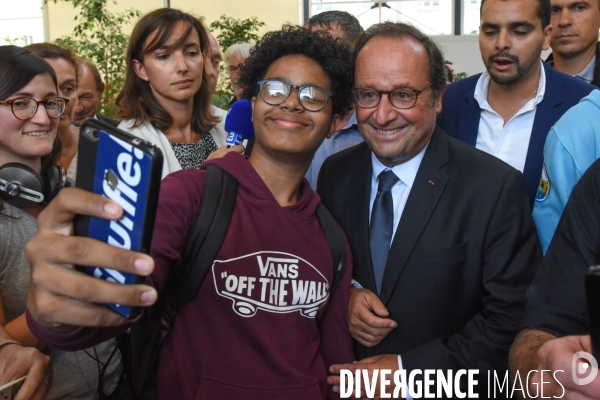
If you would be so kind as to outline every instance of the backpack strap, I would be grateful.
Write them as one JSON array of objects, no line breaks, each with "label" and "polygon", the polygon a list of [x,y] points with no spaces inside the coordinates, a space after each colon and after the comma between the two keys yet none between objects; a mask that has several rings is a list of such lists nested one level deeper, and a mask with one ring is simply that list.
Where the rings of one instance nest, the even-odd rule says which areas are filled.
[{"label": "backpack strap", "polygon": [[205,186],[201,205],[195,222],[190,231],[179,268],[180,272],[174,285],[175,290],[171,292],[169,301],[163,313],[167,313],[166,318],[173,318],[187,304],[195,298],[223,243],[228,231],[236,201],[238,182],[229,173],[214,165],[208,165]]},{"label": "backpack strap", "polygon": [[330,295],[330,299],[333,297],[343,277],[347,261],[347,258],[345,242],[341,229],[329,211],[321,204],[319,204],[316,211],[317,216],[321,227],[325,235],[331,252],[333,264],[333,280]]},{"label": "backpack strap", "polygon": [[169,335],[174,325],[175,317],[189,302],[195,298],[222,245],[230,224],[236,201],[238,182],[229,174],[218,167],[213,165],[207,167],[206,181],[200,207],[194,223],[189,233],[179,266],[172,271],[167,283],[160,293],[158,302],[150,311],[160,316],[160,323],[158,327],[152,323],[147,315],[130,327],[132,361],[130,371],[134,400],[156,399],[156,376],[159,356],[164,339]]}]

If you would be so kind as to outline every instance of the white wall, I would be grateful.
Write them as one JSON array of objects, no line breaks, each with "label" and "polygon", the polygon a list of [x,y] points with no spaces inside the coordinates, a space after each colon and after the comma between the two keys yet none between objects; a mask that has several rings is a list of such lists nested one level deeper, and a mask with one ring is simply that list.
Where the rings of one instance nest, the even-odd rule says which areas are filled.
[{"label": "white wall", "polygon": [[[299,24],[300,11],[299,0],[174,0],[170,0],[170,6],[197,16],[203,16],[207,25],[216,20],[223,14],[234,18],[243,19],[256,16],[262,21],[266,23],[266,27],[258,33],[263,35],[266,31],[279,29],[283,23]],[[49,15],[49,39],[52,40],[65,35],[71,34],[76,22],[72,19],[79,11],[72,8],[72,3],[65,1],[59,1],[55,3],[48,1]],[[118,4],[113,4],[112,0],[107,3],[110,11],[115,12],[129,8],[135,8],[146,13],[162,6],[164,0],[116,0]],[[124,29],[125,33],[130,33],[136,20],[132,25]],[[1,1],[16,1],[14,0],[0,0]]]},{"label": "white wall", "polygon": [[451,61],[455,68],[456,73],[465,72],[470,76],[482,72],[485,68],[481,59],[478,42],[478,35],[472,35],[454,36],[447,35],[443,36],[434,36],[433,39],[439,44],[442,49],[445,59]]},{"label": "white wall", "polygon": [[7,38],[19,45],[29,44],[35,42],[44,42],[44,27],[42,5],[42,0],[21,0],[17,1],[11,0],[0,0],[0,45],[9,44],[4,40]]}]

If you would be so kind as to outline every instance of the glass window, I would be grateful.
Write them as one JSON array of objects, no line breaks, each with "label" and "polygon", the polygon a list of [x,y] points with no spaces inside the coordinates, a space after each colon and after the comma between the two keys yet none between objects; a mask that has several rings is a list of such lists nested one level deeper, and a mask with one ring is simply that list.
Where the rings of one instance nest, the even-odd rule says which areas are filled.
[{"label": "glass window", "polygon": [[21,46],[37,42],[44,42],[44,37],[42,7],[42,0],[21,0],[17,1],[11,0],[0,0],[0,45],[5,45],[11,43]]},{"label": "glass window", "polygon": [[309,17],[324,11],[337,10],[346,11],[356,16],[365,30],[372,25],[383,21],[402,22],[410,23],[425,33],[431,35],[451,35],[453,14],[452,0],[395,0],[381,1],[343,0],[310,0]]},{"label": "glass window", "polygon": [[479,30],[480,20],[480,12],[481,0],[463,0],[464,19],[463,20],[462,34],[478,34]]}]

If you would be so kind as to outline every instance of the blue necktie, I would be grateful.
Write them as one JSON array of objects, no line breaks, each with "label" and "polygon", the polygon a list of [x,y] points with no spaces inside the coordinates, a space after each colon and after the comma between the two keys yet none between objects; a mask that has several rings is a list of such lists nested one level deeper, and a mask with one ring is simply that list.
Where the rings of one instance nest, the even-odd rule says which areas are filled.
[{"label": "blue necktie", "polygon": [[376,286],[378,295],[380,292],[385,268],[387,260],[393,232],[394,212],[393,200],[391,192],[392,188],[399,179],[391,170],[385,170],[379,174],[379,180],[378,191],[372,208],[370,226],[370,242],[371,254]]}]

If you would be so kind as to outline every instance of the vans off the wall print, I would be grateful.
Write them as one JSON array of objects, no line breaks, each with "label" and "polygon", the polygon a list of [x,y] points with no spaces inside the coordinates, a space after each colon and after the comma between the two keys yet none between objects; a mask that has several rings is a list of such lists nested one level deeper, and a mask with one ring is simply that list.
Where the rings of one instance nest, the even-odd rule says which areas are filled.
[{"label": "vans off the wall print", "polygon": [[233,301],[233,309],[239,315],[245,317],[252,317],[260,310],[276,313],[290,313],[298,311],[303,316],[314,319],[319,309],[328,301],[330,289],[330,283],[314,266],[303,259],[292,254],[272,251],[263,251],[227,260],[215,260],[212,269],[215,287],[218,294]]}]

